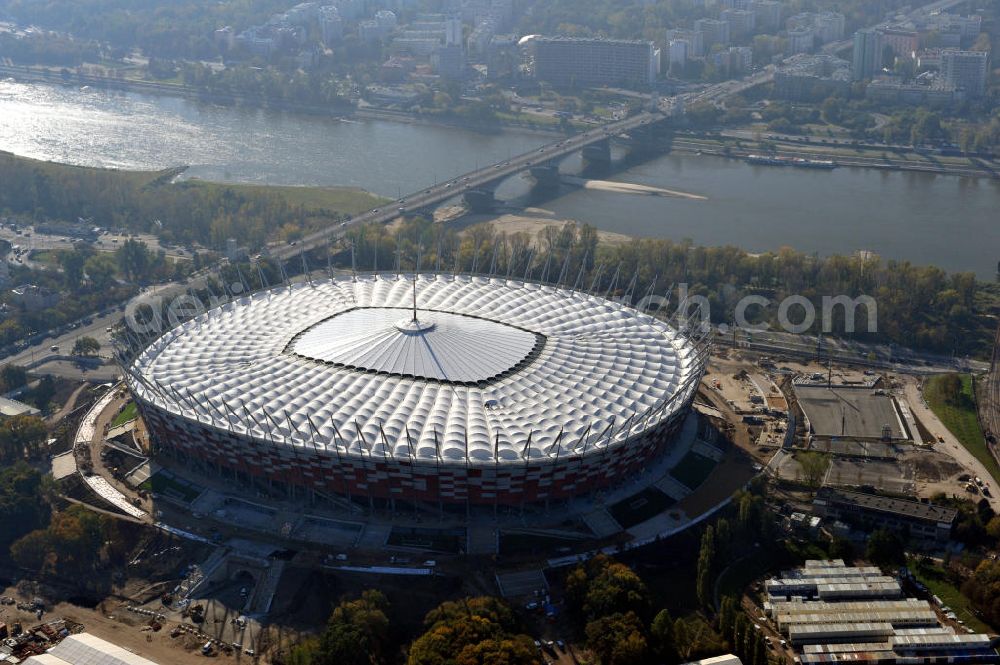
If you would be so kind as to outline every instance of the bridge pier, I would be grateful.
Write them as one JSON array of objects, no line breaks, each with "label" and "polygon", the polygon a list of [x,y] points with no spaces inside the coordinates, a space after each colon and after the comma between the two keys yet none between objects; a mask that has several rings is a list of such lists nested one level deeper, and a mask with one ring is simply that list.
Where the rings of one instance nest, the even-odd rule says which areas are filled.
[{"label": "bridge pier", "polygon": [[610,140],[606,138],[598,142],[583,147],[582,154],[584,161],[594,165],[606,165],[612,162]]},{"label": "bridge pier", "polygon": [[484,188],[477,188],[466,191],[463,195],[463,199],[466,204],[473,212],[480,213],[485,213],[492,212],[496,203],[496,198],[492,189]]},{"label": "bridge pier", "polygon": [[642,155],[668,149],[672,141],[672,132],[661,125],[649,125],[636,128],[629,133],[626,143],[629,154]]},{"label": "bridge pier", "polygon": [[558,164],[542,164],[530,168],[530,173],[535,182],[535,187],[539,189],[553,189],[559,186],[560,180],[560,176]]}]

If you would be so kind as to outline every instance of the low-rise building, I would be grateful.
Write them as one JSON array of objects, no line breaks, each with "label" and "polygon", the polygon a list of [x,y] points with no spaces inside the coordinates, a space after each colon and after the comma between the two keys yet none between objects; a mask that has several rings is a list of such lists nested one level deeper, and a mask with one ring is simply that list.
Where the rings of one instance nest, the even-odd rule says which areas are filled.
[{"label": "low-rise building", "polygon": [[25,660],[23,665],[81,665],[85,663],[89,665],[156,665],[156,663],[114,644],[88,633],[81,633],[68,636],[43,655],[34,655]]},{"label": "low-rise building", "polygon": [[419,101],[422,95],[421,91],[411,86],[406,85],[394,86],[383,86],[373,85],[367,87],[366,92],[369,100],[374,104],[388,106],[397,106],[406,107],[411,106]]},{"label": "low-rise building", "polygon": [[796,651],[795,661],[804,665],[832,665],[838,663],[869,665],[932,665],[936,663],[960,663],[991,664],[1000,661],[987,635],[962,633],[940,623],[937,613],[929,601],[902,597],[901,588],[895,578],[883,576],[878,567],[847,567],[842,560],[808,560],[803,567],[786,571],[765,583],[767,598],[764,604],[765,612]]},{"label": "low-rise building", "polygon": [[32,406],[16,400],[4,397],[0,397],[0,419],[10,418],[25,415],[39,415],[40,411],[36,408]]},{"label": "low-rise building", "polygon": [[26,311],[38,311],[55,306],[59,301],[59,294],[51,289],[33,284],[24,284],[11,289],[10,294],[12,303],[17,306],[23,307]]},{"label": "low-rise building", "polygon": [[840,520],[868,530],[876,528],[887,528],[899,531],[907,531],[911,538],[942,543],[950,539],[951,531],[958,513],[954,508],[921,502],[824,487],[819,490],[813,502],[813,509],[816,514],[827,519]]},{"label": "low-rise building", "polygon": [[966,98],[963,91],[937,78],[914,81],[904,81],[896,77],[885,76],[873,79],[865,88],[865,98],[883,104],[897,104],[915,106],[928,106],[940,108],[948,107],[960,103]]}]

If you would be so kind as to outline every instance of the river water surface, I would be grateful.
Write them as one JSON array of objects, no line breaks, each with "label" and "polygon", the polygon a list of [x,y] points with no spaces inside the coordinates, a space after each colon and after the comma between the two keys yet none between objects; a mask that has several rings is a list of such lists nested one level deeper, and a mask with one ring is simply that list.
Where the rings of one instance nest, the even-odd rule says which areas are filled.
[{"label": "river water surface", "polygon": [[[492,134],[445,127],[372,120],[348,120],[209,105],[177,98],[0,81],[0,149],[30,157],[74,164],[137,169],[190,165],[186,177],[269,184],[354,186],[394,198],[485,165],[530,150],[552,139],[535,134],[510,131]],[[827,254],[871,250],[885,257],[941,266],[949,270],[974,270],[982,279],[994,279],[1000,257],[1000,181],[847,168],[831,171],[751,166],[737,160],[673,153],[617,173],[610,179],[698,195],[690,198],[638,195],[627,188],[564,188],[562,195],[539,204],[559,217],[590,223],[602,229],[632,235],[692,240],[705,245],[733,244],[754,251],[774,250],[786,245],[803,251]],[[507,182],[498,193],[502,196],[524,196],[527,183]],[[579,159],[568,158],[564,167],[573,172]]]}]

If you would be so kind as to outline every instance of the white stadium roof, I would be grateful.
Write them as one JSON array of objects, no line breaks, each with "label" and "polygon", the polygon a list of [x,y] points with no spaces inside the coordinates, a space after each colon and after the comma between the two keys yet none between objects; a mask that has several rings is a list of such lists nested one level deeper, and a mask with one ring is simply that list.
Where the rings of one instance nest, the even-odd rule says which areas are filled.
[{"label": "white stadium roof", "polygon": [[[478,463],[514,461],[592,446],[611,425],[619,439],[630,433],[616,431],[628,422],[630,432],[649,427],[679,408],[671,399],[700,372],[694,346],[667,324],[623,305],[590,295],[545,285],[484,277],[437,275],[410,276],[370,275],[300,283],[272,289],[220,306],[171,330],[146,348],[130,368],[132,388],[137,397],[161,409],[245,436],[310,450],[315,446],[338,449],[341,453]],[[417,301],[417,322],[413,321],[414,287]]]}]

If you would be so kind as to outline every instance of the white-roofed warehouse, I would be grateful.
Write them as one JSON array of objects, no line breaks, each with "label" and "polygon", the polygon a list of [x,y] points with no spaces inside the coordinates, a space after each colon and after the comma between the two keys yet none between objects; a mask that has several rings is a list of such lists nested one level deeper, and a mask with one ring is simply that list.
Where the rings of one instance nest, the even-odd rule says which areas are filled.
[{"label": "white-roofed warehouse", "polygon": [[69,636],[44,654],[32,656],[25,661],[23,665],[157,665],[154,662],[88,633],[82,633]]}]

